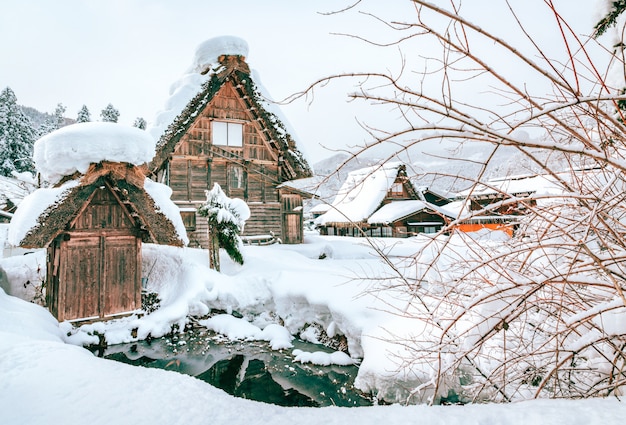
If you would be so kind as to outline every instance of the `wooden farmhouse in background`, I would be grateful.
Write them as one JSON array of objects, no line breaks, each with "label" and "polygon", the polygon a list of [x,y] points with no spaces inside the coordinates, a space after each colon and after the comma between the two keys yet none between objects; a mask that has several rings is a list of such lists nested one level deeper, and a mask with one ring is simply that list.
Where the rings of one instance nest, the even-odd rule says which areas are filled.
[{"label": "wooden farmhouse in background", "polygon": [[49,309],[59,321],[88,320],[107,318],[136,311],[141,308],[141,242],[147,242],[179,246],[183,245],[172,222],[158,210],[154,201],[144,189],[145,171],[133,164],[103,162],[93,164],[77,185],[70,189],[61,202],[53,204],[38,218],[36,226],[30,229],[19,245],[26,248],[47,248],[46,298]]},{"label": "wooden farmhouse in background", "polygon": [[407,237],[420,233],[436,233],[453,219],[453,214],[448,212],[442,207],[451,201],[427,188],[416,189],[408,178],[405,164],[393,163],[363,169],[352,172],[340,190],[328,211],[316,219],[321,235],[391,237]]},{"label": "wooden farmhouse in background", "polygon": [[520,217],[527,213],[529,209],[537,206],[537,202],[532,196],[536,191],[536,187],[545,187],[556,186],[549,177],[538,175],[529,176],[505,177],[491,180],[485,184],[480,185],[459,194],[458,198],[466,201],[469,211],[466,217],[459,221],[458,230],[465,232],[472,232],[484,229],[504,232],[512,236],[517,228]]},{"label": "wooden farmhouse in background", "polygon": [[242,198],[249,206],[252,215],[246,223],[243,236],[276,234],[285,243],[301,243],[303,239],[302,228],[302,199],[300,194],[277,188],[282,182],[311,176],[311,170],[280,120],[264,107],[244,57],[239,55],[221,55],[219,59],[219,68],[204,72],[214,72],[196,95],[170,125],[158,142],[156,156],[149,166],[150,175],[154,180],[167,184],[173,191],[172,198],[181,211],[191,246],[207,248],[207,221],[197,214],[197,208],[206,201],[205,191],[212,188],[214,183],[218,183],[229,198]]}]

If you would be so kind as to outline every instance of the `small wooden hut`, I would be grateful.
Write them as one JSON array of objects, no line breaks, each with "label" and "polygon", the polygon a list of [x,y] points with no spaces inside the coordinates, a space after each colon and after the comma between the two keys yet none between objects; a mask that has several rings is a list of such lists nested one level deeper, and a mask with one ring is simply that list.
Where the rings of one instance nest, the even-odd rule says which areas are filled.
[{"label": "small wooden hut", "polygon": [[38,218],[36,226],[30,229],[20,243],[21,247],[36,248],[47,248],[46,298],[49,309],[59,321],[91,320],[108,318],[129,313],[141,308],[141,243],[146,242],[182,246],[182,242],[173,223],[159,211],[153,199],[144,188],[145,175],[140,167],[126,163],[101,162],[92,165],[77,185],[73,187],[63,196],[61,201],[52,205]]}]

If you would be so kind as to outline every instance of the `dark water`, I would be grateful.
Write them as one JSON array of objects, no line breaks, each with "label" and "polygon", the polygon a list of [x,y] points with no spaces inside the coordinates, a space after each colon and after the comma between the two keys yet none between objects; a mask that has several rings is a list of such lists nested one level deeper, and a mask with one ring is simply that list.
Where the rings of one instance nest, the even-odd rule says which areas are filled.
[{"label": "dark water", "polygon": [[353,383],[358,370],[357,366],[319,366],[294,362],[293,350],[333,352],[322,346],[295,340],[293,349],[274,351],[264,342],[230,342],[210,332],[196,330],[179,335],[147,341],[111,346],[104,351],[104,357],[129,364],[175,371],[196,377],[235,396],[285,406],[364,406],[372,404],[372,400],[354,388]]}]

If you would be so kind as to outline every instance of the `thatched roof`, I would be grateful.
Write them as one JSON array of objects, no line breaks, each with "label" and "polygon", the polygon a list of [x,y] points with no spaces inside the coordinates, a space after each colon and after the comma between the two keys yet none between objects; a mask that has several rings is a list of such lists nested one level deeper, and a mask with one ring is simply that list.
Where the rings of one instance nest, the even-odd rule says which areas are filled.
[{"label": "thatched roof", "polygon": [[154,243],[178,246],[183,246],[183,242],[178,235],[174,225],[164,214],[159,211],[153,199],[143,188],[143,173],[134,166],[127,164],[118,164],[110,165],[94,164],[82,179],[80,184],[72,188],[61,201],[52,205],[41,214],[37,221],[37,225],[30,229],[24,238],[20,241],[20,246],[30,248],[39,248],[46,247],[61,233],[68,230],[72,224],[92,198],[96,190],[106,186],[126,211],[137,228],[141,230],[140,234],[143,242]]},{"label": "thatched roof", "polygon": [[283,174],[286,180],[298,179],[312,176],[312,172],[306,160],[297,148],[294,140],[278,117],[263,105],[264,101],[252,79],[249,67],[242,56],[221,56],[218,68],[209,71],[212,75],[203,85],[201,90],[187,105],[169,126],[157,143],[156,154],[149,166],[149,172],[155,173],[162,168],[177,144],[193,124],[196,119],[201,113],[227,81],[231,81],[237,92],[246,105],[250,112],[269,136],[271,148],[275,150],[282,160]]}]

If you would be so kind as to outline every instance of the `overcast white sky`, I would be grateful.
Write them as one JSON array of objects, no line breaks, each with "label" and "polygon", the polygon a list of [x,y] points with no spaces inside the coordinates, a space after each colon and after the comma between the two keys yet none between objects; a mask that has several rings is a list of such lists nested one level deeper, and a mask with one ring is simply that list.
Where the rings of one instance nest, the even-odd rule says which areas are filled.
[{"label": "overcast white sky", "polygon": [[[248,62],[258,73],[263,84],[275,99],[281,99],[304,88],[317,78],[338,72],[391,69],[400,69],[399,53],[396,49],[368,46],[358,40],[330,34],[336,32],[368,35],[385,40],[389,30],[370,17],[356,12],[382,6],[378,13],[400,20],[407,19],[412,9],[409,0],[366,1],[350,13],[328,16],[318,13],[340,9],[350,4],[351,0],[273,0],[269,1],[249,0],[220,1],[200,0],[0,0],[0,88],[11,86],[21,104],[51,113],[59,102],[67,107],[66,115],[74,119],[80,107],[86,103],[95,121],[106,104],[111,103],[121,112],[120,122],[130,124],[140,115],[150,122],[164,104],[171,84],[178,79],[191,63],[196,46],[206,39],[222,35],[234,35],[245,39],[250,47]],[[366,141],[367,136],[356,123],[356,118],[366,121],[375,113],[345,100],[352,83],[333,83],[317,93],[312,104],[300,101],[281,108],[295,130],[298,143],[313,162],[333,154],[319,146],[338,148]],[[565,5],[572,24],[582,32],[589,32],[596,17],[594,0],[555,0],[556,5]],[[501,22],[493,0],[464,0],[464,7],[497,26]],[[529,22],[539,30],[544,23],[540,16],[533,16],[541,0],[511,0],[517,6],[528,7]],[[428,51],[429,46],[419,46],[421,54]],[[385,121],[378,110],[376,120]]]}]

